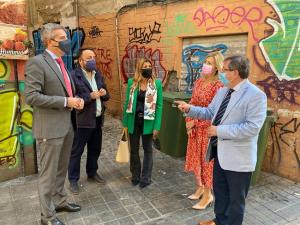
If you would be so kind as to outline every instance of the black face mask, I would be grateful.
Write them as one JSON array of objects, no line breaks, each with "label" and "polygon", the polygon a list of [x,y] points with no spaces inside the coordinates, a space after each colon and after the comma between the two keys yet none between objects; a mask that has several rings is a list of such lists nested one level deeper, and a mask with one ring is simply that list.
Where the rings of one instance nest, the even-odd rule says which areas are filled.
[{"label": "black face mask", "polygon": [[141,73],[143,77],[148,79],[149,78],[152,76],[152,68],[145,68],[147,69],[143,69],[142,68]]}]

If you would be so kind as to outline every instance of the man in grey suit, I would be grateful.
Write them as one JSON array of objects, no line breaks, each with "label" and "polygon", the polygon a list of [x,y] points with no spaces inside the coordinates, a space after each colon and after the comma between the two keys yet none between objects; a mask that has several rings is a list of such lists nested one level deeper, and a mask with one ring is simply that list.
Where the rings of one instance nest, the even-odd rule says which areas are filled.
[{"label": "man in grey suit", "polygon": [[212,124],[208,131],[210,139],[207,152],[207,161],[214,158],[213,187],[215,198],[215,219],[207,221],[203,221],[198,224],[203,225],[242,225],[245,206],[245,199],[247,195],[250,184],[252,172],[254,171],[257,159],[257,145],[258,135],[261,128],[266,117],[267,105],[267,98],[265,94],[253,84],[248,81],[249,71],[249,64],[248,59],[242,56],[233,56],[225,59],[223,69],[228,83],[227,87],[220,89],[209,106],[207,108],[192,106],[182,101],[178,101],[178,107],[181,111],[185,112],[188,117],[199,118],[208,120],[212,120]]},{"label": "man in grey suit", "polygon": [[27,104],[33,106],[33,133],[37,142],[37,148],[40,152],[40,172],[38,182],[38,187],[41,209],[41,223],[51,225],[64,225],[56,216],[56,212],[61,211],[75,212],[81,209],[79,205],[67,202],[67,197],[64,185],[70,154],[74,133],[71,118],[71,112],[73,108],[78,109],[82,109],[84,105],[83,99],[73,97],[74,89],[73,82],[67,71],[61,58],[66,53],[70,50],[70,42],[63,27],[57,24],[48,23],[44,25],[41,30],[41,34],[43,42],[46,47],[45,52],[30,59],[26,64],[25,79],[25,99]]}]

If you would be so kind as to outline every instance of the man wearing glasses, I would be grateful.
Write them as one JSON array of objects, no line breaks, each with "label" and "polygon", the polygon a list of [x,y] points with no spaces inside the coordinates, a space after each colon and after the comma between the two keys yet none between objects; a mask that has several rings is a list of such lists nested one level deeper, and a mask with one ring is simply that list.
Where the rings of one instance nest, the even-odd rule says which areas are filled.
[{"label": "man wearing glasses", "polygon": [[213,183],[213,187],[215,198],[215,218],[212,220],[199,222],[200,225],[242,225],[245,206],[245,199],[249,189],[252,173],[255,169],[257,158],[257,145],[258,135],[261,128],[266,117],[267,105],[267,98],[265,94],[253,84],[248,81],[249,71],[249,63],[248,59],[242,56],[233,56],[225,59],[223,68],[224,76],[227,80],[227,87],[220,89],[209,106],[207,108],[192,106],[184,102],[178,101],[178,108],[189,117],[212,120],[212,124],[208,131],[210,139],[206,157],[208,161],[214,159]]}]

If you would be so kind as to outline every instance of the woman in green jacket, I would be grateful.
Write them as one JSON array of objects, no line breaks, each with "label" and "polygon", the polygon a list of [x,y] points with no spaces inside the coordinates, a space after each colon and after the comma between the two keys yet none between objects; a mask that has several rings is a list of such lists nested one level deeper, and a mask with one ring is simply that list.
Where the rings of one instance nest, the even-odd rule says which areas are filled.
[{"label": "woman in green jacket", "polygon": [[[126,94],[126,99],[123,111],[123,126],[128,129],[130,145],[130,170],[132,174],[132,179],[131,181],[134,186],[138,184],[142,189],[151,183],[151,178],[153,162],[152,138],[157,138],[161,126],[162,106],[162,86],[161,81],[156,79],[152,67],[152,63],[147,59],[141,59],[137,64],[135,74],[133,78],[128,80],[128,84]],[[144,151],[143,168],[141,165],[139,154],[139,144],[140,136],[142,136],[142,142]]]}]

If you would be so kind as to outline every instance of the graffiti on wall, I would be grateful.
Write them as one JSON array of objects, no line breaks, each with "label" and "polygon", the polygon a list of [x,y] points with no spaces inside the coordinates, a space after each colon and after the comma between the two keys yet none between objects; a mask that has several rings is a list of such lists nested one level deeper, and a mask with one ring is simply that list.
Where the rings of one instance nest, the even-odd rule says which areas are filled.
[{"label": "graffiti on wall", "polygon": [[196,10],[193,16],[194,22],[200,27],[204,27],[206,31],[217,30],[232,27],[232,25],[238,27],[244,25],[244,24],[248,26],[251,32],[252,36],[255,41],[260,40],[256,36],[254,31],[255,23],[259,23],[262,22],[263,16],[263,12],[260,8],[255,6],[249,7],[238,6],[233,8],[225,7],[227,6],[220,5],[210,10],[200,7]]},{"label": "graffiti on wall", "polygon": [[300,58],[300,6],[299,2],[276,0],[267,0],[268,3],[272,5],[278,15],[280,19],[280,22],[270,18],[267,18],[266,23],[270,24],[274,29],[273,34],[266,38],[260,41],[259,45],[266,60],[270,65],[273,71],[279,80],[287,79],[285,80],[296,80],[300,78],[300,66],[299,62]]},{"label": "graffiti on wall", "polygon": [[89,29],[88,34],[88,35],[90,38],[94,38],[101,37],[101,33],[103,33],[98,26],[93,26]]},{"label": "graffiti on wall", "polygon": [[[292,118],[292,119],[284,123],[280,123],[280,122],[275,123],[271,130],[272,145],[271,146],[271,155],[270,166],[273,171],[276,171],[280,164],[282,159],[283,153],[284,155],[283,150],[284,148],[291,149],[294,155],[294,159],[296,160],[296,164],[298,165],[298,169],[300,170],[300,158],[299,149],[297,152],[297,142],[296,144],[297,139],[295,136],[297,132],[299,132],[300,125],[300,121],[296,118]],[[290,136],[292,135],[293,137]]]},{"label": "graffiti on wall", "polygon": [[259,42],[259,46],[264,57],[267,63],[266,66],[265,71],[273,73],[275,75],[270,76],[263,80],[257,82],[258,85],[263,86],[264,90],[269,98],[273,99],[275,101],[280,102],[285,101],[290,103],[299,105],[300,103],[296,97],[300,95],[300,63],[299,65],[300,57],[300,14],[299,16],[300,6],[298,3],[291,1],[266,0],[274,9],[278,16],[277,17],[279,21],[269,18],[266,19],[266,23],[270,24],[274,28],[268,37],[263,39]]},{"label": "graffiti on wall", "polygon": [[194,83],[200,76],[200,74],[202,70],[202,66],[204,61],[206,57],[209,53],[219,51],[223,54],[227,51],[227,46],[223,44],[217,44],[217,45],[206,47],[207,46],[195,45],[191,45],[184,48],[182,54],[183,63],[185,63],[187,67],[187,71],[188,73],[186,79],[187,86],[186,91],[186,92],[191,93],[194,85]]},{"label": "graffiti on wall", "polygon": [[[20,149],[25,147],[32,146],[34,140],[32,134],[32,110],[29,106],[22,104],[22,94],[24,91],[24,81],[19,81],[19,92],[16,90],[15,85],[14,77],[12,76],[13,72],[12,65],[11,61],[5,60],[0,60],[0,82],[1,86],[0,93],[0,166],[7,165],[14,169],[20,163],[19,154]],[[24,61],[23,64],[20,70],[24,67]]]},{"label": "graffiti on wall", "polygon": [[167,73],[167,72],[163,65],[162,64],[162,54],[160,50],[158,49],[152,50],[152,48],[139,47],[136,45],[132,45],[134,46],[127,46],[125,50],[125,54],[122,59],[121,66],[122,75],[124,79],[125,83],[130,78],[134,76],[136,64],[138,59],[142,58],[146,58],[150,60],[151,60],[155,73],[158,79],[162,80],[162,83],[166,77]]},{"label": "graffiti on wall", "polygon": [[99,68],[102,73],[104,77],[110,80],[112,79],[112,68],[111,68],[113,60],[112,59],[111,55],[111,51],[110,49],[96,48],[95,50],[96,56],[97,68]]},{"label": "graffiti on wall", "polygon": [[273,76],[270,76],[265,79],[261,81],[257,81],[256,83],[261,86],[263,86],[265,92],[268,97],[276,102],[281,102],[285,101],[294,104],[299,105],[300,103],[300,102],[296,100],[296,96],[300,94],[300,79],[295,81],[290,81],[284,80],[280,81],[277,77]]},{"label": "graffiti on wall", "polygon": [[146,44],[150,43],[154,41],[156,42],[160,42],[161,37],[160,35],[161,31],[160,30],[161,24],[155,21],[153,25],[148,25],[148,27],[141,27],[137,28],[133,27],[129,27],[129,43],[133,43]]},{"label": "graffiti on wall", "polygon": [[166,30],[164,39],[163,37],[162,39],[162,43],[167,46],[171,46],[175,44],[175,42],[174,37],[180,35],[185,35],[191,33],[192,33],[196,30],[196,26],[188,20],[188,15],[183,13],[179,13],[181,14],[176,14],[173,20],[169,22],[167,21],[165,21],[165,30]]},{"label": "graffiti on wall", "polygon": [[[64,62],[70,72],[74,67],[74,60],[78,55],[80,47],[82,46],[85,38],[85,33],[83,29],[81,28],[71,29],[67,27],[65,29],[68,37],[71,41],[71,48],[70,52],[62,57]],[[39,29],[32,32],[34,43],[35,54],[37,55],[43,53],[45,48],[44,44],[42,43],[40,29]]]},{"label": "graffiti on wall", "polygon": [[2,110],[0,112],[0,122],[1,126],[0,137],[0,166],[5,165],[3,164],[8,164],[12,166],[16,165],[17,161],[17,157],[18,139],[18,131],[15,118],[16,118],[18,103],[19,100],[18,95],[14,90],[6,90],[0,92],[0,106]]}]

